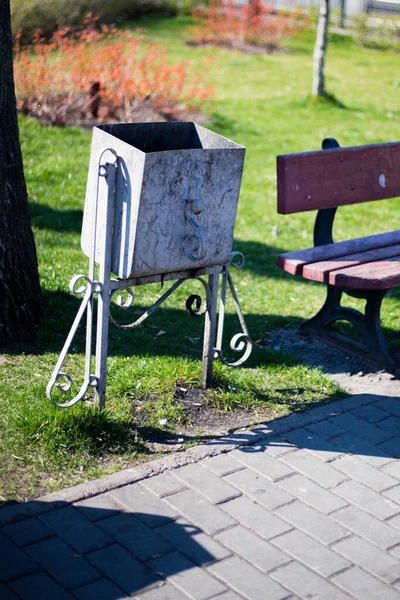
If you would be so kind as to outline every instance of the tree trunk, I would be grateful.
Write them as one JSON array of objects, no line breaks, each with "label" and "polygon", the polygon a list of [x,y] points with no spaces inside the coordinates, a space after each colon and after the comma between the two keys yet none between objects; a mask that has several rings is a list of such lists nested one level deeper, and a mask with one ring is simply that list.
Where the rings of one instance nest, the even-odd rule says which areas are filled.
[{"label": "tree trunk", "polygon": [[31,229],[19,136],[13,75],[11,26],[10,21],[10,0],[0,0],[0,348],[13,343],[33,340],[37,331],[41,314],[41,299],[36,252],[33,236]]},{"label": "tree trunk", "polygon": [[346,0],[340,0],[340,10],[339,27],[344,28],[345,28],[346,14]]},{"label": "tree trunk", "polygon": [[313,96],[317,96],[320,97],[325,95],[324,66],[327,46],[328,36],[329,10],[330,9],[329,0],[320,0],[320,7],[317,30],[316,42],[314,50],[313,61],[314,70],[312,92]]}]

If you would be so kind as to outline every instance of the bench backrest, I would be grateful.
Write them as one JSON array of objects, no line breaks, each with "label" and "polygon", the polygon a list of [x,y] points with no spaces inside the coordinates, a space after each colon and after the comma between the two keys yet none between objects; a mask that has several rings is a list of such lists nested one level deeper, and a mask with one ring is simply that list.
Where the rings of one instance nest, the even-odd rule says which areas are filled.
[{"label": "bench backrest", "polygon": [[400,142],[341,148],[329,148],[332,143],[336,145],[335,140],[324,140],[323,147],[328,149],[311,152],[283,155],[277,156],[278,213],[285,214],[336,207],[351,204],[400,196]]}]

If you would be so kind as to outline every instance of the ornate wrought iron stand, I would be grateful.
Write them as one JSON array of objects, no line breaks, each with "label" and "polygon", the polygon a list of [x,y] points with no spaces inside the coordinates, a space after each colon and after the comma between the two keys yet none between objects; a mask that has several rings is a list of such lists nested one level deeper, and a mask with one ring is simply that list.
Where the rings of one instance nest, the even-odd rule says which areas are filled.
[{"label": "ornate wrought iron stand", "polygon": [[[202,388],[208,388],[212,382],[212,362],[218,359],[231,366],[239,366],[250,356],[252,344],[231,276],[230,267],[242,268],[244,261],[243,255],[232,251],[229,262],[225,264],[187,271],[132,279],[111,278],[112,243],[118,157],[113,149],[108,148],[100,154],[98,165],[98,184],[95,217],[97,221],[99,196],[99,187],[105,180],[107,187],[107,197],[105,211],[105,230],[98,241],[97,237],[97,222],[93,228],[93,250],[89,259],[88,275],[75,275],[70,282],[70,292],[84,296],[46,389],[48,399],[59,407],[69,407],[84,399],[89,389],[93,388],[99,407],[105,407],[106,376],[109,321],[121,329],[135,329],[160,307],[164,301],[188,279],[195,279],[201,282],[205,289],[206,301],[203,309],[200,295],[191,295],[186,302],[187,311],[193,315],[205,315],[203,354]],[[126,325],[117,323],[110,313],[110,303],[114,294],[118,294],[117,305],[126,309],[132,306],[134,295],[131,287],[165,280],[176,280],[162,296],[135,321]],[[58,402],[53,396],[54,388],[66,393],[72,389],[73,379],[63,368],[66,357],[86,312],[85,370],[83,382],[75,396],[65,402]],[[222,351],[226,296],[228,286],[232,295],[242,331],[231,339],[231,349],[242,354],[239,359],[231,363],[224,359]],[[203,252],[204,236],[201,229],[189,214],[188,218],[197,233],[184,239],[185,251],[195,254],[193,261]],[[185,209],[195,215],[201,211],[199,202],[189,201]],[[97,321],[94,333],[94,300],[97,296]],[[94,357],[92,350],[94,336],[96,341]],[[218,295],[220,294],[219,313],[217,318]],[[99,249],[101,258],[97,268]],[[127,299],[123,299],[123,292],[127,293]],[[219,294],[219,282],[221,278],[221,290]]]}]

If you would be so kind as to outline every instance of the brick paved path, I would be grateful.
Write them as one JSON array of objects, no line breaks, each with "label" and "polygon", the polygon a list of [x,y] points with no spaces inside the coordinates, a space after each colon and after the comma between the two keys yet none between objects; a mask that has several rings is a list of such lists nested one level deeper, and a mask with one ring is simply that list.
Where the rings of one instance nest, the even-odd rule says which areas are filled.
[{"label": "brick paved path", "polygon": [[400,600],[400,401],[396,398],[361,395],[262,425],[248,431],[155,463],[153,478],[142,468],[134,469],[23,505],[0,509],[0,600],[120,600],[133,597],[143,600],[236,600],[245,598],[252,600],[316,599],[331,600]]}]

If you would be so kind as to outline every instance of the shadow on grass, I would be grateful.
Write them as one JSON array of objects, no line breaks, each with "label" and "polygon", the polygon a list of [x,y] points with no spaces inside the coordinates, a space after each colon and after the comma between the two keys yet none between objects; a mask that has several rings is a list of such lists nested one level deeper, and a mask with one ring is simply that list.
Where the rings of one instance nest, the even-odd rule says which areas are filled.
[{"label": "shadow on grass", "polygon": [[44,229],[61,232],[81,233],[83,210],[58,210],[44,204],[34,203],[30,203],[30,211],[32,224],[39,229]]},{"label": "shadow on grass", "polygon": [[[204,317],[193,317],[187,313],[182,299],[180,308],[162,307],[152,315],[139,327],[131,330],[122,330],[110,324],[109,336],[108,356],[138,357],[143,356],[167,356],[184,357],[201,361],[203,339]],[[38,342],[34,344],[15,345],[6,349],[8,354],[25,354],[42,355],[50,352],[59,353],[63,346],[81,302],[79,298],[67,292],[44,292],[44,301],[45,313]],[[281,314],[245,313],[245,319],[252,341],[262,344],[268,336],[268,332],[285,327],[294,329],[305,321],[301,318]],[[230,339],[241,331],[238,319],[234,312],[227,312],[225,316],[223,352],[229,360],[236,359],[235,354],[229,348]],[[113,305],[112,312],[117,321],[127,323],[136,320],[148,307],[133,305],[127,312]],[[71,346],[70,354],[84,353],[86,328],[86,319],[84,317]],[[243,366],[252,368],[262,364],[270,364],[273,359],[266,350],[258,351],[256,346],[250,358]],[[398,333],[389,327],[382,327],[383,333],[390,348],[394,350],[398,344]],[[388,297],[400,299],[400,290],[393,290]],[[301,284],[308,286],[316,284],[299,280]],[[96,302],[95,304],[93,323],[96,324]],[[188,281],[188,297],[191,291]],[[312,294],[312,288],[307,292]]]},{"label": "shadow on grass", "polygon": [[[182,356],[200,359],[202,352],[204,321],[204,316],[190,316],[185,309],[185,299],[180,300],[181,308],[161,307],[138,327],[131,330],[121,330],[110,323],[108,356]],[[27,353],[40,355],[50,352],[60,352],[81,303],[81,299],[66,292],[50,292],[44,291],[44,317],[38,342],[34,344],[17,345],[7,348],[7,354]],[[300,323],[302,319],[263,314],[245,314],[245,320],[253,341],[264,339],[268,332],[280,326],[295,325]],[[137,319],[144,313],[148,306],[133,305],[129,310],[122,310],[113,304],[112,309],[113,317],[126,324]],[[227,312],[225,316],[224,334],[225,346],[229,346],[232,336],[241,332],[239,321],[235,313]],[[83,352],[86,329],[86,317],[83,317],[71,347],[71,354]],[[95,301],[93,322],[95,327],[97,303]],[[187,296],[196,291],[190,288],[189,282]]]}]

